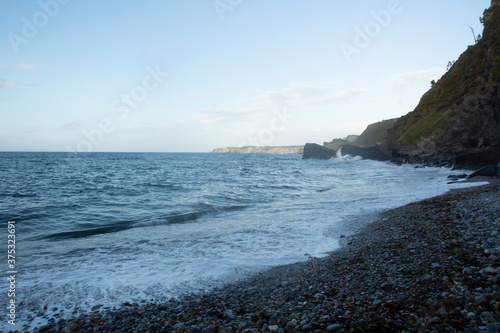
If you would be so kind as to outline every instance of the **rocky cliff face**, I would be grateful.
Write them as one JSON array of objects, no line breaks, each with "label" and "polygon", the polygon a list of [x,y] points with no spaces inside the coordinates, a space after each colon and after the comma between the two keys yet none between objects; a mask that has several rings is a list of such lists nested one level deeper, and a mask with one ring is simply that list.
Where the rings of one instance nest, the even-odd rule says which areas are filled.
[{"label": "rocky cliff face", "polygon": [[330,142],[324,142],[323,146],[329,149],[333,150],[337,150],[343,145],[352,145],[355,140],[353,141],[346,140],[346,139],[345,139],[338,138],[334,139]]},{"label": "rocky cliff face", "polygon": [[283,154],[303,154],[303,146],[294,146],[276,147],[272,147],[266,146],[264,147],[248,146],[246,147],[233,147],[217,148],[212,151],[214,153],[260,153]]},{"label": "rocky cliff face", "polygon": [[392,128],[393,126],[399,118],[392,118],[394,119],[385,120],[375,123],[371,124],[365,129],[361,135],[350,135],[344,138],[336,138],[329,142],[323,143],[324,147],[334,150],[338,150],[342,146],[356,146],[365,148],[372,147],[379,145],[382,143],[387,134],[388,129]]},{"label": "rocky cliff face", "polygon": [[[474,163],[464,156],[492,155],[500,162],[500,1],[492,1],[492,7],[484,12],[484,29],[483,36],[476,45],[468,47],[447,73],[424,95],[416,109],[398,120],[390,130],[383,144],[384,149],[389,152],[396,158],[414,160],[432,160],[455,159],[458,155],[468,163]],[[477,165],[486,164],[478,159]]]},{"label": "rocky cliff face", "polygon": [[385,120],[369,125],[361,135],[354,141],[354,145],[361,147],[372,147],[381,144],[387,135],[387,131],[394,126],[394,125],[399,118],[392,118],[394,119]]}]

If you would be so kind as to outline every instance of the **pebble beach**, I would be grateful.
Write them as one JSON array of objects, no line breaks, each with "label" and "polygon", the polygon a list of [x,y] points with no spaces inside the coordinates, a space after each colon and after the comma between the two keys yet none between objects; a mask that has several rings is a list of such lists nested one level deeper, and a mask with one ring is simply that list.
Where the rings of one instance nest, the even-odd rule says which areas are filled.
[{"label": "pebble beach", "polygon": [[453,190],[442,196],[414,203],[382,213],[375,222],[368,224],[352,236],[342,238],[343,247],[323,258],[312,258],[303,262],[277,267],[203,294],[192,294],[163,303],[126,303],[115,309],[99,309],[72,319],[52,319],[45,325],[34,330],[40,332],[324,332],[500,332],[500,240],[500,178],[483,178],[489,185]]}]

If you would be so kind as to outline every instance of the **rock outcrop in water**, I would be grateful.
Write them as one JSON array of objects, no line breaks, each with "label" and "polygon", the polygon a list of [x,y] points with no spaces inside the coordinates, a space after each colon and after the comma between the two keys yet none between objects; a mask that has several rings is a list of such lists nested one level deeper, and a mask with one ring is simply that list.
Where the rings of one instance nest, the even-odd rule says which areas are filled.
[{"label": "rock outcrop in water", "polygon": [[333,150],[313,143],[309,143],[305,145],[304,150],[303,159],[330,159],[336,157],[339,153],[342,155],[358,156],[364,159],[369,159],[381,161],[386,161],[390,160],[390,156],[381,150],[380,146],[366,147],[366,148],[353,145],[343,145],[337,150]]},{"label": "rock outcrop in water", "polygon": [[336,151],[314,143],[308,143],[304,146],[303,159],[324,159],[322,160],[330,159],[336,156]]},{"label": "rock outcrop in water", "polygon": [[368,159],[380,161],[387,161],[391,159],[390,156],[383,152],[380,146],[364,147],[360,147],[353,145],[344,145],[340,148],[342,155],[359,156],[364,159]]}]

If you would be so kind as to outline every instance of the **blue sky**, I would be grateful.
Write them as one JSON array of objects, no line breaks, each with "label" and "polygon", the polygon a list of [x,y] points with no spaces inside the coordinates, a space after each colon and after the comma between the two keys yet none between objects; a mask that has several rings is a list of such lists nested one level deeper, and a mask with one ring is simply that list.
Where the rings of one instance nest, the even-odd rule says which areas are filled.
[{"label": "blue sky", "polygon": [[423,93],[445,72],[448,61],[455,60],[475,40],[467,24],[478,34],[483,31],[478,19],[490,4],[489,0],[362,0],[358,1],[312,0],[152,0],[138,1],[56,0],[22,1],[2,1],[0,12],[0,151],[118,151],[205,152],[217,147],[249,145],[301,145],[307,142],[319,143],[350,134],[360,134],[369,123],[404,115],[414,109]]}]

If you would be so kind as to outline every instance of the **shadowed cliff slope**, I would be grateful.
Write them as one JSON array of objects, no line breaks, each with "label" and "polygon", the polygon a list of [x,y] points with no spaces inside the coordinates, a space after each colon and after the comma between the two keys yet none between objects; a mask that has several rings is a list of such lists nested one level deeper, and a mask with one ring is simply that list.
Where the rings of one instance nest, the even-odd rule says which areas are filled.
[{"label": "shadowed cliff slope", "polygon": [[394,126],[394,125],[399,118],[392,118],[394,119],[385,120],[369,125],[361,135],[357,139],[354,144],[361,147],[372,147],[381,144],[387,135],[387,131]]}]

